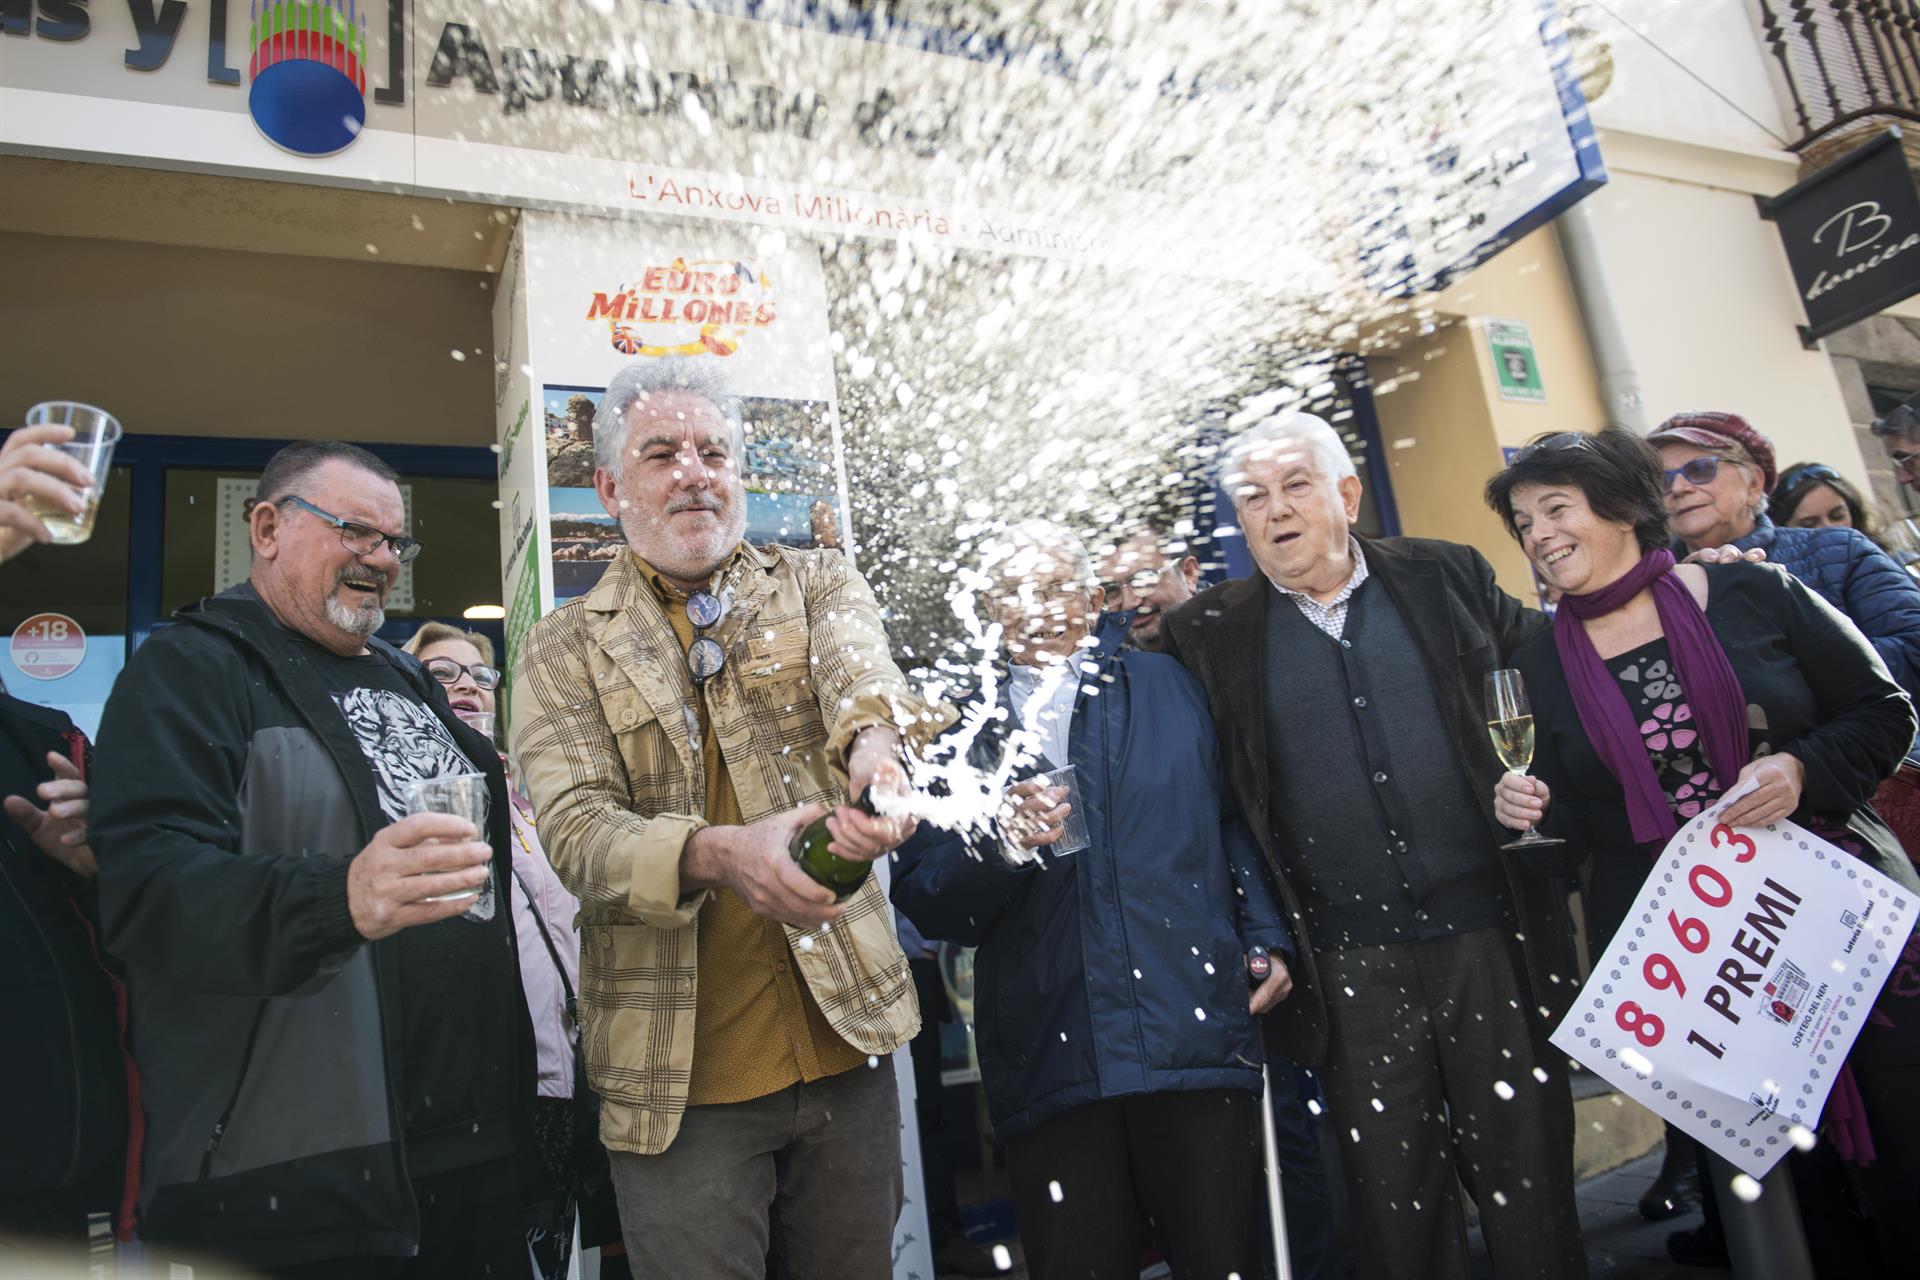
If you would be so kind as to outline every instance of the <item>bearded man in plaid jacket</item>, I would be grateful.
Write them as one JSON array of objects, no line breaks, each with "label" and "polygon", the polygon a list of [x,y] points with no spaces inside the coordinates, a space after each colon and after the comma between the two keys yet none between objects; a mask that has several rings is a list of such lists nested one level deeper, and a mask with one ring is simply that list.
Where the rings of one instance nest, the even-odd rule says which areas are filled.
[{"label": "bearded man in plaid jacket", "polygon": [[595,489],[629,544],[592,590],[534,624],[517,655],[512,706],[514,752],[554,869],[582,902],[581,1016],[589,1079],[602,1100],[602,1129],[635,1276],[760,1277],[772,1248],[795,1278],[890,1276],[892,1227],[901,1202],[898,1101],[888,1056],[917,1032],[920,1013],[884,893],[873,877],[843,904],[798,869],[786,847],[796,831],[825,813],[839,855],[880,858],[912,832],[912,821],[873,817],[848,806],[846,796],[900,788],[903,738],[931,739],[948,717],[914,699],[888,654],[875,599],[841,552],[746,544],[741,407],[711,364],[676,358],[633,363],[614,377],[595,417]]}]

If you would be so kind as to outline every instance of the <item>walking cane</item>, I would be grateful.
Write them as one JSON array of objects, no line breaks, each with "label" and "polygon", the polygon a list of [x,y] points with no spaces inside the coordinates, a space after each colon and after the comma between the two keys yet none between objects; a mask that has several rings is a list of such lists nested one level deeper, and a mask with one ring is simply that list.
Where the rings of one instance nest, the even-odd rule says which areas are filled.
[{"label": "walking cane", "polygon": [[[1287,1244],[1285,1218],[1281,1188],[1277,1133],[1272,1108],[1272,1084],[1268,1066],[1262,1062],[1261,1110],[1267,1197],[1277,1280],[1293,1280]],[[1260,945],[1249,949],[1247,960],[1250,982],[1256,986],[1270,975],[1272,962],[1268,950]]]},{"label": "walking cane", "polygon": [[1267,1066],[1262,1064],[1263,1087],[1261,1101],[1267,1197],[1277,1280],[1292,1280],[1281,1186],[1276,1128],[1271,1107],[1272,1084]]}]

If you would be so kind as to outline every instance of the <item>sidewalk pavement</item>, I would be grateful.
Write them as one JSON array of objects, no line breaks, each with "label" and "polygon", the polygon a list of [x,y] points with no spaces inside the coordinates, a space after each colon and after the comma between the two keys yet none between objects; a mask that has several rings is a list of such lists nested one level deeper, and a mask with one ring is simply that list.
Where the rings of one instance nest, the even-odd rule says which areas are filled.
[{"label": "sidewalk pavement", "polygon": [[[1663,1152],[1658,1150],[1620,1167],[1579,1184],[1576,1195],[1592,1280],[1719,1280],[1732,1274],[1726,1269],[1683,1266],[1669,1259],[1665,1246],[1666,1237],[1674,1231],[1699,1225],[1698,1212],[1668,1222],[1648,1223],[1637,1212],[1638,1197],[1658,1174]],[[1477,1228],[1473,1232],[1474,1280],[1491,1280],[1493,1274]]]},{"label": "sidewalk pavement", "polygon": [[[1722,1280],[1732,1274],[1725,1269],[1685,1267],[1670,1260],[1664,1243],[1671,1232],[1699,1224],[1698,1213],[1663,1223],[1648,1223],[1639,1216],[1636,1201],[1658,1172],[1662,1154],[1659,1150],[1579,1184],[1576,1197],[1587,1248],[1591,1280]],[[1474,1280],[1492,1280],[1493,1274],[1477,1225],[1470,1230]],[[1016,1243],[1010,1251],[1013,1264],[1008,1280],[1025,1280],[1026,1271]]]}]

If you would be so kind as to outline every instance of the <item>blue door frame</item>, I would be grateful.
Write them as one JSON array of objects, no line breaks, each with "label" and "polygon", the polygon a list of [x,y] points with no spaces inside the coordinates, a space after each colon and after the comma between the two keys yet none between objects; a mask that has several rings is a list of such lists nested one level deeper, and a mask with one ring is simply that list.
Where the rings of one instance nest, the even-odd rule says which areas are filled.
[{"label": "blue door frame", "polygon": [[[131,468],[128,562],[128,653],[138,648],[162,621],[160,617],[165,526],[165,473],[170,468],[259,471],[287,441],[128,434],[115,451],[115,465]],[[356,443],[404,474],[450,478],[497,478],[497,456],[490,448]],[[500,624],[448,619],[465,627],[491,633],[500,630]]]}]

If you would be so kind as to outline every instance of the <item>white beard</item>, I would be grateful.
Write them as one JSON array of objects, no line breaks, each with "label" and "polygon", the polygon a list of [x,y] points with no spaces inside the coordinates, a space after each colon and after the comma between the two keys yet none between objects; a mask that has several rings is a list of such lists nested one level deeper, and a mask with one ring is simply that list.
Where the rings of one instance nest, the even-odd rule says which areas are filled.
[{"label": "white beard", "polygon": [[679,578],[690,580],[710,575],[724,562],[744,536],[746,524],[745,499],[742,493],[732,505],[732,510],[724,526],[689,543],[669,536],[652,518],[632,511],[623,514],[621,525],[630,547],[639,558],[655,568]]},{"label": "white beard", "polygon": [[377,604],[370,610],[350,607],[330,594],[325,601],[325,611],[330,622],[344,632],[363,639],[376,633],[385,622],[384,608]]}]

